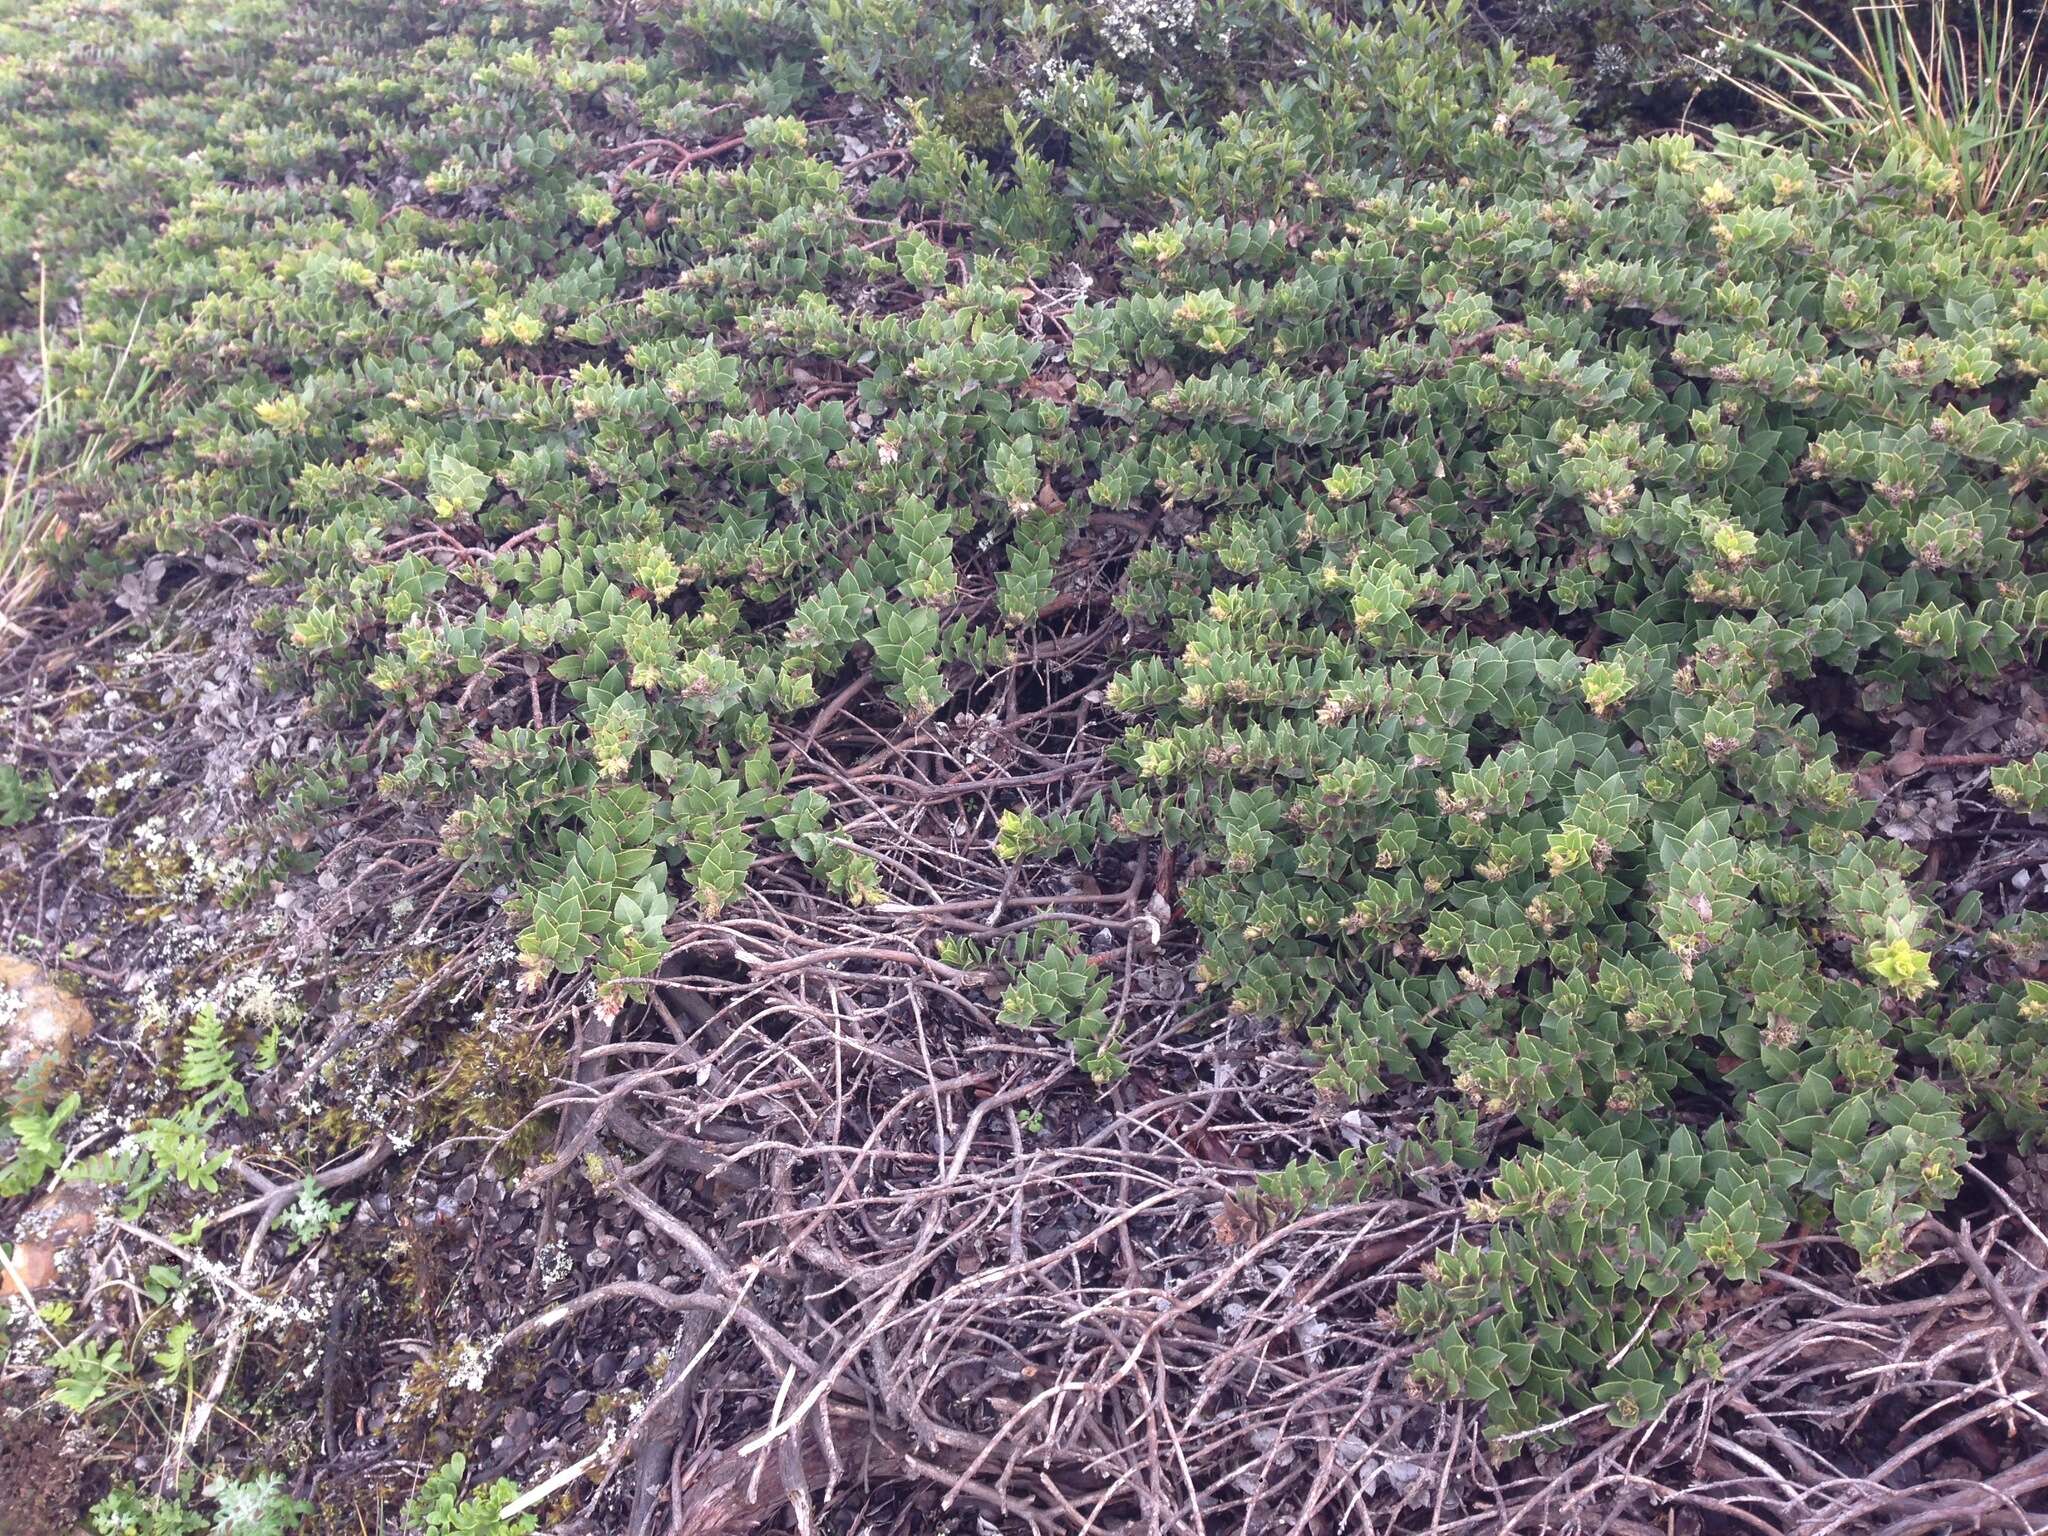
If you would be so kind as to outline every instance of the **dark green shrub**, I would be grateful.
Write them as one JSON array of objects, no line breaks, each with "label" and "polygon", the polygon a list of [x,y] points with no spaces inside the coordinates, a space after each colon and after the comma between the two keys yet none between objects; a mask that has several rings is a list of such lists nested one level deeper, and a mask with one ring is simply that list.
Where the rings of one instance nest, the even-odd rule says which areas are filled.
[{"label": "dark green shrub", "polygon": [[262,178],[282,144],[301,158],[318,146],[296,136],[276,108],[271,59],[291,14],[279,0],[246,0],[200,8],[186,0],[108,0],[87,4],[26,0],[0,11],[0,175],[0,328],[35,323],[39,294],[39,260],[48,263],[58,280],[58,298],[83,262],[153,231],[154,219],[187,195],[220,180]]},{"label": "dark green shrub", "polygon": [[1761,46],[1798,58],[1826,59],[1833,54],[1811,19],[1836,21],[1846,8],[1835,4],[1804,5],[1772,0],[1482,0],[1475,11],[1529,54],[1553,57],[1570,72],[1579,95],[1595,118],[1625,121],[1647,114],[1653,121],[1714,120],[1704,106],[1740,105],[1740,94],[1728,88],[1729,76],[1745,77],[1776,72],[1755,50]]}]

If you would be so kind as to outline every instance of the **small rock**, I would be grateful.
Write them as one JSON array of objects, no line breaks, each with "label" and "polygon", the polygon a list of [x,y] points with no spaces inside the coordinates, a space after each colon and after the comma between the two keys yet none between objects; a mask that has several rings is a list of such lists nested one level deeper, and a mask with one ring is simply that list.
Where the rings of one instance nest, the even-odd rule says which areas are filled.
[{"label": "small rock", "polygon": [[0,1297],[26,1292],[32,1295],[50,1287],[57,1279],[57,1255],[92,1232],[97,1222],[96,1204],[90,1191],[78,1184],[64,1185],[29,1208],[17,1225],[10,1269],[0,1272]]},{"label": "small rock", "polygon": [[40,1062],[48,1060],[57,1066],[69,1061],[77,1044],[89,1035],[94,1023],[90,1012],[80,1000],[58,987],[40,965],[11,955],[0,955],[0,1095],[18,1083]]}]

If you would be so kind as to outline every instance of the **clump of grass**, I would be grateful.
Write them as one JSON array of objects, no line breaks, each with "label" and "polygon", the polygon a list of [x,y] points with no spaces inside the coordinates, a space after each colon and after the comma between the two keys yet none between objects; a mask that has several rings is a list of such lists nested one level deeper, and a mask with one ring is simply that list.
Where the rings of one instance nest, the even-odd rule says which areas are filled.
[{"label": "clump of grass", "polygon": [[0,473],[0,634],[20,635],[19,618],[42,591],[49,573],[41,550],[68,530],[55,489],[60,476],[87,479],[114,463],[127,449],[96,429],[71,444],[68,457],[58,452],[73,426],[85,419],[75,412],[81,402],[94,410],[114,402],[116,389],[126,389],[131,400],[149,387],[154,375],[148,370],[127,370],[144,311],[138,311],[121,355],[103,378],[98,396],[86,401],[53,383],[47,270],[39,271],[37,332],[39,399],[5,448],[4,473]]},{"label": "clump of grass", "polygon": [[47,304],[47,272],[40,281],[38,334],[40,399],[9,444],[4,477],[0,479],[0,631],[20,633],[15,617],[35,597],[43,582],[45,569],[35,557],[35,551],[55,530],[56,516],[51,499],[45,495],[44,448],[52,435],[51,426],[58,398],[49,386]]},{"label": "clump of grass", "polygon": [[1801,13],[1834,50],[1834,60],[1791,54],[1758,42],[1748,47],[1777,68],[1784,86],[1723,72],[1725,78],[1773,112],[1804,130],[1844,158],[1934,171],[1937,192],[1959,213],[1988,214],[2017,224],[2048,211],[2048,59],[2041,53],[2043,8],[2025,21],[2019,0],[1971,0],[1967,9],[1951,0],[1879,0],[1850,12],[1851,25],[1838,31],[1806,12]]}]

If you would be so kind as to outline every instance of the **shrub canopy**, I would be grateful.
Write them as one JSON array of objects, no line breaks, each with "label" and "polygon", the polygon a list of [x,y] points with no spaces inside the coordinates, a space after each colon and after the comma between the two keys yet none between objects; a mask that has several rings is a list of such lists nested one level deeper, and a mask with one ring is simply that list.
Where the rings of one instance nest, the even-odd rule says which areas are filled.
[{"label": "shrub canopy", "polygon": [[[1883,1274],[1980,1142],[2039,1129],[2048,990],[2021,974],[2044,929],[1929,898],[1911,848],[1872,831],[1839,720],[1994,681],[2033,656],[2048,612],[2036,487],[2048,468],[2048,234],[1938,215],[1938,173],[1907,162],[1853,181],[1750,141],[1655,137],[1589,153],[1555,68],[1465,46],[1445,13],[1402,5],[1360,26],[1299,0],[1152,7],[707,0],[634,12],[565,4],[366,8],[307,22],[259,8],[271,34],[174,99],[149,95],[154,57],[104,58],[82,86],[58,53],[5,81],[14,128],[64,88],[101,124],[64,197],[119,215],[75,265],[83,317],[60,379],[84,389],[126,349],[160,381],[95,424],[134,445],[69,554],[88,583],[153,553],[232,564],[273,595],[274,685],[311,691],[335,726],[326,749],[279,772],[280,824],[312,827],[373,795],[425,816],[474,887],[502,890],[533,982],[590,975],[616,1003],[663,964],[677,911],[743,917],[763,858],[856,906],[902,898],[830,793],[791,784],[779,742],[852,698],[905,744],[1015,696],[1017,648],[1087,616],[1116,623],[1115,676],[1095,680],[1122,733],[1076,804],[1006,808],[990,858],[1098,869],[1156,847],[1182,874],[1156,924],[1199,936],[1198,981],[1228,1014],[1314,1054],[1327,1095],[1377,1127],[1340,1155],[1337,1133],[1244,1195],[1240,1222],[1467,1172],[1484,1175],[1466,1232],[1397,1303],[1419,1389],[1481,1400],[1497,1433],[1593,1406],[1635,1423],[1714,1354],[1709,1291],[1758,1276],[1788,1232],[1831,1227]],[[994,975],[1005,1028],[1061,1031],[1104,1083],[1131,1064],[1112,1018],[1117,963],[1049,922],[999,951],[907,926],[900,942],[957,982]],[[109,124],[165,117],[140,160]],[[16,193],[12,229],[56,217]]]}]

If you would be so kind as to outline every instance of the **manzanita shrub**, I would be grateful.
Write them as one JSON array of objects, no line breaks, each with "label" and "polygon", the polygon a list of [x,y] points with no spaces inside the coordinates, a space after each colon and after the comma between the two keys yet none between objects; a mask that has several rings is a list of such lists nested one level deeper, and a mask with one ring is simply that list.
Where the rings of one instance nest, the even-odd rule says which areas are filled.
[{"label": "manzanita shrub", "polygon": [[[271,114],[258,173],[246,133],[208,151],[250,174],[187,177],[158,225],[88,271],[81,345],[60,366],[81,382],[128,341],[168,381],[106,424],[136,444],[74,553],[90,580],[152,552],[241,562],[271,594],[276,685],[312,690],[336,724],[332,748],[283,782],[287,813],[316,820],[376,792],[441,818],[446,855],[509,898],[532,977],[590,974],[615,998],[661,963],[671,914],[738,909],[757,857],[787,854],[848,902],[887,901],[890,876],[771,750],[777,732],[864,676],[908,732],[949,715],[1049,612],[1094,519],[1144,529],[1115,594],[1131,638],[1105,700],[1125,721],[1115,793],[1064,817],[1007,816],[1001,857],[1088,863],[1136,842],[1175,850],[1205,989],[1315,1057],[1332,1101],[1363,1109],[1435,1095],[1426,1131],[1272,1173],[1272,1205],[1357,1198],[1445,1165],[1488,1171],[1469,1232],[1398,1297],[1419,1390],[1480,1400],[1500,1433],[1600,1405],[1636,1423],[1713,1356],[1710,1291],[1758,1276],[1786,1237],[1833,1230],[1881,1277],[1906,1263],[1908,1232],[1955,1191],[1972,1141],[2040,1130],[2048,989],[2020,979],[2048,930],[1930,904],[1911,849],[1874,834],[1823,702],[1851,691],[1869,711],[1991,682],[2034,658],[2048,613],[2036,486],[2048,469],[2048,234],[1938,216],[1939,167],[1842,182],[1793,153],[1665,136],[1590,154],[1553,68],[1465,46],[1454,13],[1400,5],[1357,25],[1301,0],[1149,8],[714,0],[628,8],[562,3],[334,11],[317,49],[262,66]],[[1007,1027],[1065,1032],[1096,1077],[1121,1071],[1102,972],[1052,925],[1011,954],[946,959],[999,968]],[[1999,780],[2015,803],[2044,800],[2032,766]]]}]

